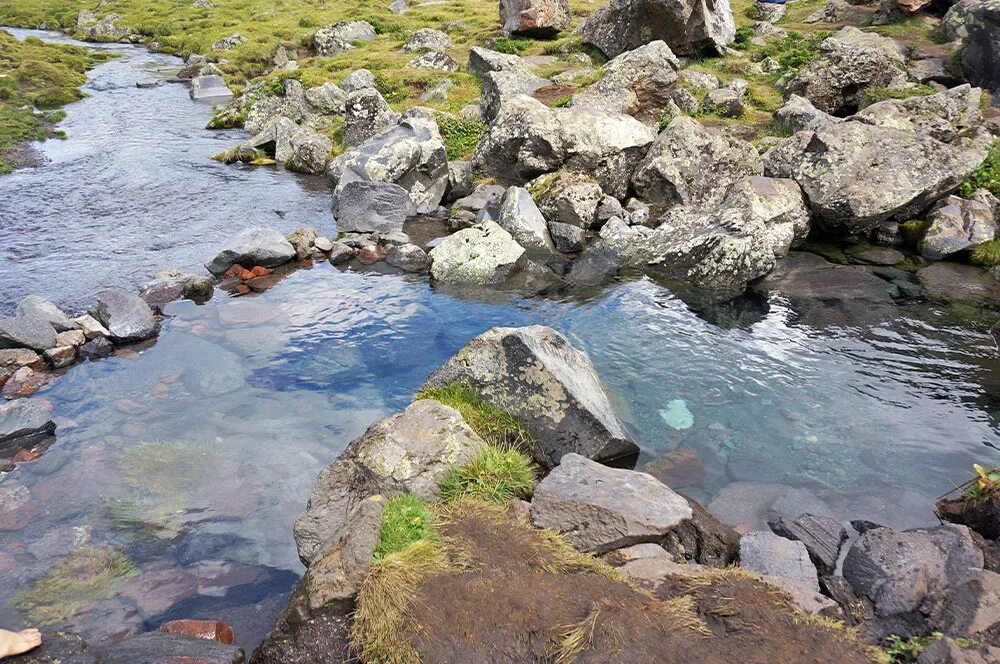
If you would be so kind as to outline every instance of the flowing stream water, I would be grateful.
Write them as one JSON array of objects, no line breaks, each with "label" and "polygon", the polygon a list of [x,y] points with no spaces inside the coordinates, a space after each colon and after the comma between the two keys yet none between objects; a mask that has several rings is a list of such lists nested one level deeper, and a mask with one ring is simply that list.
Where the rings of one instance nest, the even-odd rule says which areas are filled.
[{"label": "flowing stream water", "polygon": [[[546,298],[460,297],[434,290],[424,277],[344,270],[320,264],[296,271],[263,295],[169,304],[161,338],[142,351],[75,366],[36,396],[52,402],[59,424],[57,439],[41,458],[1,477],[0,516],[0,626],[13,627],[53,619],[99,644],[179,618],[219,618],[233,625],[239,644],[252,649],[266,633],[301,573],[290,531],[320,470],[372,421],[405,407],[425,377],[471,338],[495,325],[547,324],[560,330],[590,354],[622,417],[643,448],[643,462],[675,451],[677,487],[741,529],[760,528],[768,511],[828,513],[840,519],[865,518],[898,528],[932,524],[934,499],[968,477],[973,463],[998,463],[999,361],[993,336],[950,324],[932,307],[904,307],[890,323],[809,323],[779,297],[741,324],[723,327],[697,316],[665,289],[645,279],[621,282],[601,291]],[[287,231],[304,224],[334,235],[326,182],[269,168],[243,169],[214,163],[207,158],[240,140],[242,133],[203,130],[212,109],[192,102],[180,84],[138,90],[134,83],[179,62],[140,48],[108,45],[122,57],[94,69],[86,87],[91,96],[67,107],[66,139],[39,145],[48,163],[0,179],[0,308],[8,312],[24,294],[41,293],[72,311],[83,310],[105,286],[135,287],[159,269],[199,266],[226,236],[254,221]],[[118,578],[68,597],[37,581],[66,571],[62,560],[71,552],[113,551],[131,562]]]}]

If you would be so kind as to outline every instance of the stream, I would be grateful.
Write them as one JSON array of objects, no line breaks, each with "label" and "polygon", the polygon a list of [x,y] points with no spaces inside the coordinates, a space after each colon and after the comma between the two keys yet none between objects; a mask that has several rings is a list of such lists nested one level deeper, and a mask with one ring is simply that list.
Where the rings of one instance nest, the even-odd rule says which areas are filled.
[{"label": "stream", "polygon": [[[1000,362],[992,335],[953,325],[934,307],[905,307],[891,323],[810,323],[778,296],[753,316],[724,328],[695,314],[665,289],[646,279],[621,282],[600,291],[545,298],[461,297],[436,291],[423,276],[354,271],[321,264],[294,272],[266,293],[234,299],[220,292],[204,306],[184,301],[168,305],[160,339],[136,352],[75,366],[36,395],[51,402],[59,424],[56,440],[41,458],[0,477],[0,506],[16,504],[21,517],[0,521],[0,624],[7,628],[51,621],[99,645],[177,618],[215,618],[228,622],[248,652],[265,636],[301,574],[290,530],[323,466],[374,421],[406,406],[425,377],[473,337],[495,325],[550,324],[590,354],[618,410],[644,451],[640,463],[683,449],[677,489],[705,503],[719,517],[742,530],[761,527],[768,510],[830,514],[842,520],[863,518],[899,528],[933,524],[933,500],[968,477],[973,463],[1000,464]],[[155,272],[172,267],[196,269],[223,239],[253,222],[289,231],[304,224],[332,237],[336,231],[325,181],[275,169],[223,166],[207,158],[240,141],[243,132],[204,130],[212,109],[192,102],[181,84],[138,90],[134,82],[179,65],[178,59],[129,46],[109,45],[122,57],[93,69],[86,86],[89,97],[66,108],[66,141],[51,140],[38,146],[48,163],[0,178],[0,314],[10,311],[25,294],[40,293],[73,312],[84,310],[108,286],[135,289]],[[101,592],[78,598],[51,597],[39,583],[72,550],[113,550],[129,559],[130,571]],[[680,430],[666,412],[680,399],[694,421]]]}]

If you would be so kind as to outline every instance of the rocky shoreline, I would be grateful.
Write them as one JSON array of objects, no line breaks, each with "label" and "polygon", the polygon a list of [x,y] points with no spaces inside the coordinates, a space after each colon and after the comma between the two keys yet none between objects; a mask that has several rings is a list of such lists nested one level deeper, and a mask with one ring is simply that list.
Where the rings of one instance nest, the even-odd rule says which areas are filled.
[{"label": "rocky shoreline", "polygon": [[[77,362],[130,352],[157,338],[165,304],[178,299],[206,300],[217,288],[238,297],[269,289],[297,264],[317,262],[426,275],[438,289],[500,290],[537,295],[639,275],[654,279],[704,315],[754,293],[777,291],[822,318],[836,319],[852,308],[870,316],[900,316],[911,303],[933,302],[992,326],[1000,309],[1000,243],[997,233],[999,126],[987,92],[1000,88],[993,69],[999,25],[992,2],[957,2],[941,19],[940,33],[954,40],[963,74],[902,49],[894,39],[846,25],[821,41],[815,58],[788,74],[769,134],[748,141],[747,128],[720,121],[743,117],[750,84],[737,76],[726,82],[695,67],[697,54],[732,56],[737,33],[728,2],[689,11],[685,20],[656,0],[614,0],[579,26],[584,40],[610,59],[555,100],[556,77],[544,78],[530,59],[474,45],[463,67],[483,80],[480,101],[456,115],[418,105],[399,112],[386,100],[375,73],[359,68],[343,80],[308,87],[292,75],[250,83],[233,96],[220,63],[192,54],[177,80],[190,81],[192,99],[225,100],[212,124],[245,127],[252,138],[217,157],[226,163],[272,164],[329,178],[339,235],[331,239],[305,227],[288,235],[257,225],[236,234],[205,266],[211,277],[173,270],[158,274],[138,295],[110,289],[88,313],[72,318],[42,297],[25,298],[0,330],[0,455],[8,472],[42,454],[58,424],[43,400],[28,397]],[[249,662],[587,661],[886,661],[885,643],[912,644],[921,664],[1000,662],[1000,560],[995,519],[944,501],[936,507],[949,524],[899,531],[861,520],[846,526],[826,516],[784,511],[739,533],[659,479],[655,468],[630,469],[640,448],[618,416],[589,359],[554,329],[492,328],[431,375],[406,410],[374,424],[321,474],[293,535],[307,572],[271,633]],[[168,656],[241,663],[245,655],[219,625],[193,624],[135,637],[95,652],[68,638],[18,661],[44,661],[55,648],[68,648],[79,661],[137,662]],[[376,26],[360,20],[319,27],[306,49],[282,49],[270,59],[273,72],[295,73],[300,57],[335,57],[377,38]],[[509,35],[557,36],[573,23],[565,1],[501,2],[501,28]],[[459,71],[448,32],[424,27],[402,44],[412,69]],[[134,39],[112,16],[80,15],[77,26],[89,39]],[[445,126],[460,121],[482,126],[471,153],[457,159]],[[765,45],[785,38],[774,8],[763,5],[751,39]],[[885,0],[873,14],[876,23],[932,9]],[[842,25],[847,3],[831,0],[816,20]],[[237,33],[211,45],[214,52],[237,49],[246,39]],[[751,63],[762,71],[783,65],[762,58]]]}]

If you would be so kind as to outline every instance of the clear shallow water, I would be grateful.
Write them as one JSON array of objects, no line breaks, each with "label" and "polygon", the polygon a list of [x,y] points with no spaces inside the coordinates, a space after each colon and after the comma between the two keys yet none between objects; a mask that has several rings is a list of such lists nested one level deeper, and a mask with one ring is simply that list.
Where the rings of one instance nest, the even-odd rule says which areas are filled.
[{"label": "clear shallow water", "polygon": [[[475,335],[495,325],[548,324],[588,351],[647,460],[676,449],[694,450],[703,462],[704,476],[693,472],[684,490],[743,528],[759,527],[766,508],[824,511],[841,518],[867,518],[901,528],[932,523],[933,499],[967,476],[973,462],[998,463],[997,348],[990,335],[947,326],[933,309],[907,308],[890,324],[810,326],[777,298],[754,322],[725,330],[695,315],[661,287],[644,280],[618,284],[595,296],[558,299],[461,299],[432,289],[424,278],[343,271],[324,264],[296,272],[264,295],[235,299],[219,294],[207,304],[173,303],[159,341],[143,351],[73,368],[37,396],[51,401],[60,423],[57,439],[42,458],[0,478],[0,497],[15,495],[32,521],[19,530],[0,530],[0,625],[27,624],[14,599],[76,546],[110,546],[129,557],[139,572],[104,598],[74,606],[69,626],[98,643],[178,617],[213,617],[231,622],[241,644],[252,648],[266,632],[300,573],[290,532],[320,469],[372,422],[405,406],[425,377]],[[225,233],[210,223],[216,217],[160,217],[151,207],[150,222],[167,241],[197,236],[194,242],[147,251],[147,226],[120,228],[112,218],[60,216],[59,238],[78,232],[136,249],[151,263],[140,270],[124,257],[75,254],[70,260],[80,272],[101,271],[108,280],[76,283],[50,279],[49,262],[60,262],[23,229],[10,234],[15,244],[46,254],[12,274],[0,269],[0,292],[7,303],[51,286],[64,302],[84,300],[104,283],[124,283],[171,264],[198,265]],[[237,228],[274,204],[253,188],[259,178],[298,226],[327,203],[327,194],[302,187],[303,180],[277,171],[220,171],[192,156],[185,166],[161,161],[162,178],[187,180],[194,202],[242,206],[224,228]],[[130,206],[128,188],[83,178],[65,195],[91,201],[101,191],[111,209]],[[189,123],[190,143],[205,145],[205,155],[222,148],[198,133],[204,112],[183,103],[177,98],[179,124]],[[675,399],[683,399],[693,415],[693,427],[676,432],[658,414]],[[41,205],[29,187],[16,194],[0,179],[1,197],[14,207]],[[45,144],[69,151],[77,137],[89,143],[89,125],[80,121],[68,142]],[[165,138],[149,151],[177,149]]]}]

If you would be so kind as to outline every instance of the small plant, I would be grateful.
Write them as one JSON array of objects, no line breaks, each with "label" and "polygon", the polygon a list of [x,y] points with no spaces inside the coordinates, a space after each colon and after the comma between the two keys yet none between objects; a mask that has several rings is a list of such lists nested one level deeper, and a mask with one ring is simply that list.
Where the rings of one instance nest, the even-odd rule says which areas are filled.
[{"label": "small plant", "polygon": [[780,67],[772,76],[775,80],[793,75],[799,70],[820,57],[820,44],[833,33],[826,31],[811,32],[807,35],[791,30],[786,37],[769,42],[756,51],[755,59],[760,60],[770,57],[777,61]]},{"label": "small plant", "polygon": [[501,53],[517,55],[521,55],[533,46],[533,40],[504,37],[498,37],[493,40],[493,50]]},{"label": "small plant", "polygon": [[392,554],[402,551],[415,542],[428,538],[432,533],[430,522],[430,515],[426,501],[410,494],[404,494],[392,498],[387,503],[383,512],[378,544],[373,555],[373,562],[377,563]]},{"label": "small plant", "polygon": [[445,146],[449,160],[457,160],[469,157],[475,149],[485,129],[484,123],[479,120],[469,119],[453,116],[441,115],[438,119],[438,124]]},{"label": "small plant", "polygon": [[992,240],[979,245],[972,249],[969,260],[972,264],[983,267],[992,267],[1000,264],[1000,240]]},{"label": "small plant", "polygon": [[425,389],[417,394],[417,399],[432,399],[458,410],[468,425],[482,438],[487,442],[498,447],[511,446],[526,452],[536,448],[536,441],[525,425],[519,418],[483,399],[477,391],[466,383],[453,383],[446,386]]},{"label": "small plant", "polygon": [[736,30],[734,42],[732,43],[732,47],[738,50],[744,50],[750,47],[751,41],[755,35],[755,32],[753,28],[749,26],[741,26]]},{"label": "small plant", "polygon": [[936,93],[933,89],[924,85],[919,85],[912,88],[902,89],[895,89],[884,87],[879,87],[868,89],[865,94],[869,103],[872,104],[882,101],[894,99],[905,99],[920,96],[926,96]]},{"label": "small plant", "polygon": [[943,635],[939,632],[935,632],[928,636],[915,636],[905,640],[901,637],[897,635],[893,635],[887,638],[887,646],[885,650],[891,664],[903,664],[915,662],[920,653],[930,644],[942,638]]},{"label": "small plant", "polygon": [[443,500],[449,502],[460,498],[469,497],[485,502],[503,505],[515,499],[530,499],[533,492],[535,481],[535,471],[530,459],[513,447],[489,445],[477,454],[466,464],[460,467],[449,469],[439,484],[440,495]]},{"label": "small plant", "polygon": [[1000,196],[1000,139],[992,144],[985,160],[962,184],[959,191],[960,195],[967,197],[979,189],[986,189],[996,196]]},{"label": "small plant", "polygon": [[988,470],[978,464],[974,464],[975,476],[961,487],[963,500],[973,504],[982,504],[990,501],[1000,496],[1000,467],[994,467]]}]

